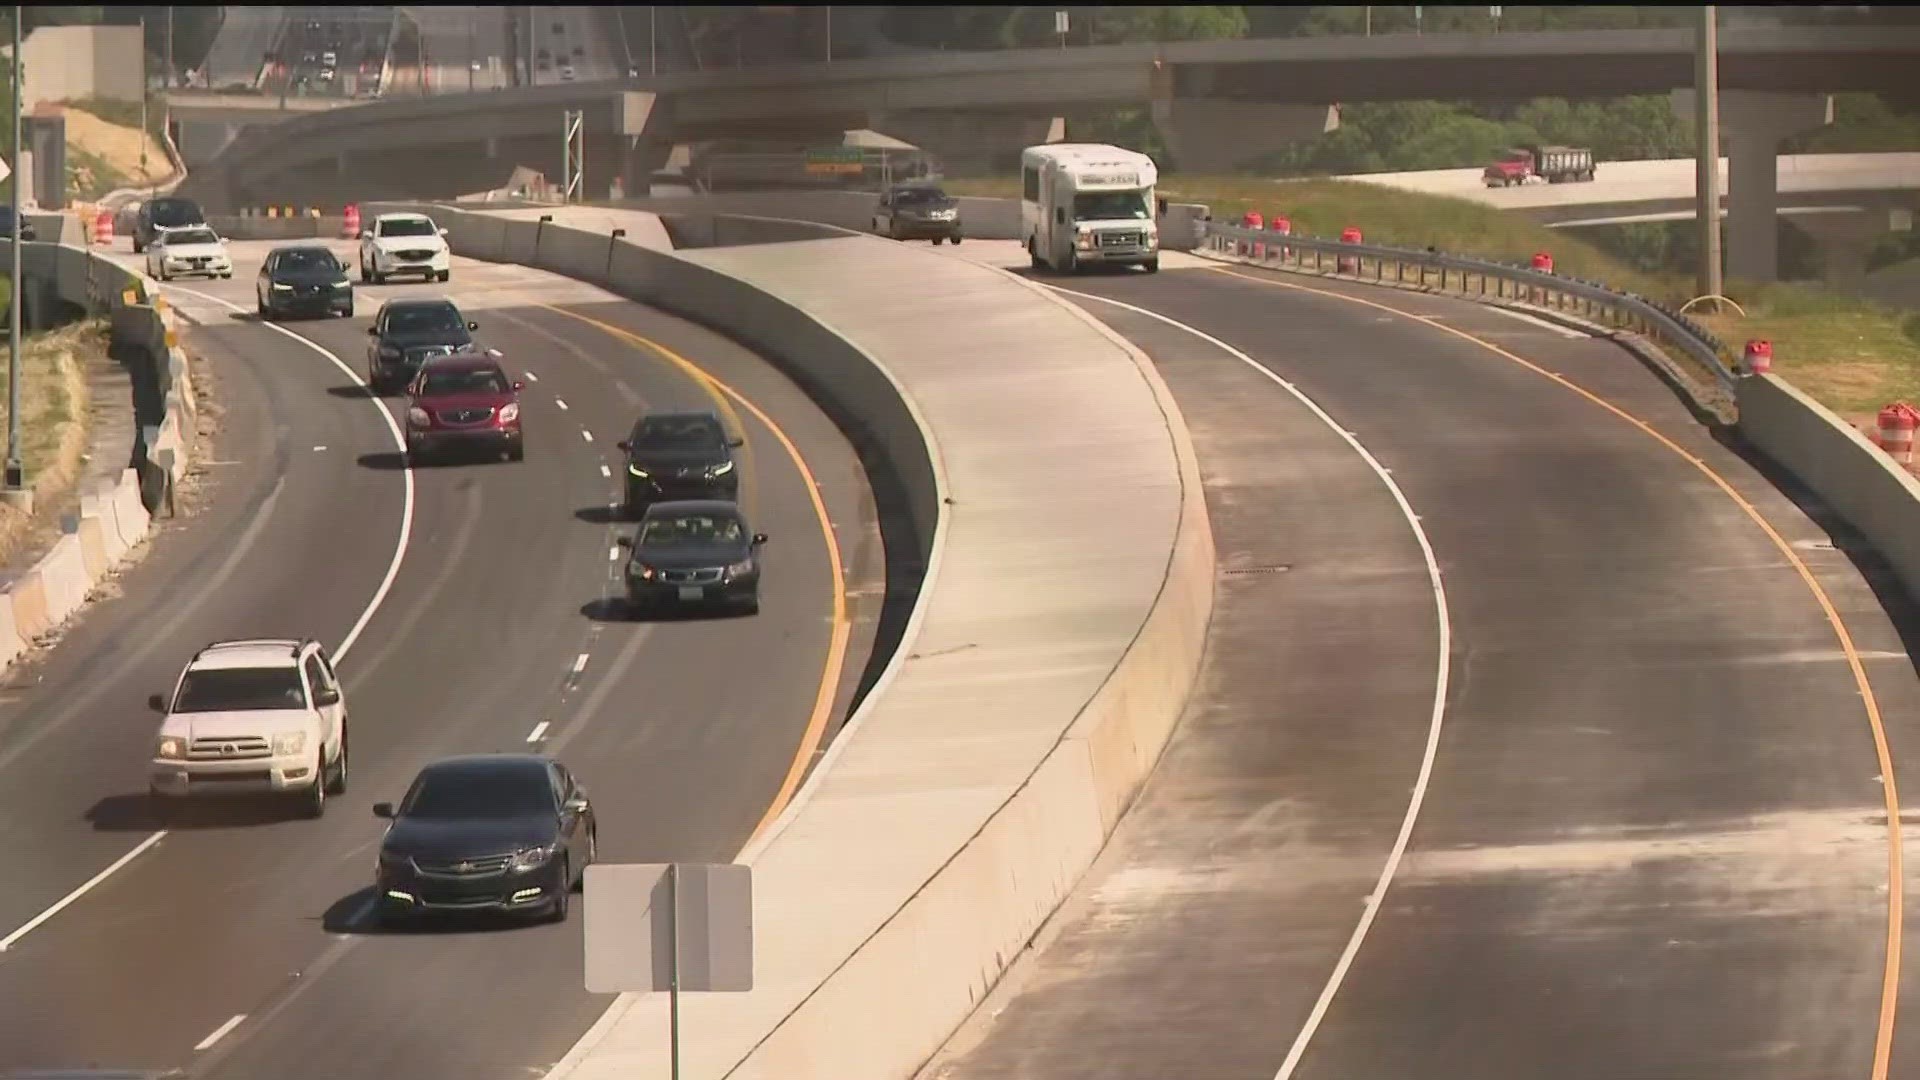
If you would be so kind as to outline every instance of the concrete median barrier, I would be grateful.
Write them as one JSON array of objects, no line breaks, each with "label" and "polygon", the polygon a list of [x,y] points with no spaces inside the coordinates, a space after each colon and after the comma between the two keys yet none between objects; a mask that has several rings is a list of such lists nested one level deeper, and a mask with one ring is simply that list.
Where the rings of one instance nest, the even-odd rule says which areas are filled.
[{"label": "concrete median barrier", "polygon": [[[460,239],[494,235],[450,207],[379,206],[377,210],[421,209],[443,220],[460,255],[531,261],[716,328],[765,354],[817,398],[903,498],[914,552],[888,550],[889,578],[915,559],[916,606],[886,669],[781,818],[739,858],[755,867],[756,990],[684,1001],[686,1076],[831,1080],[905,1079],[942,1043],[1093,860],[1165,744],[1194,680],[1212,602],[1214,557],[1197,467],[1177,408],[1145,357],[1099,322],[1030,283],[996,269],[820,224],[680,213],[674,252],[611,239],[607,209],[557,208],[550,223],[512,221],[483,252]],[[580,1080],[660,1074],[666,1056],[665,1002],[657,995],[624,995],[552,1075]],[[884,309],[870,297],[903,279],[916,285]],[[1010,485],[1000,462],[1022,460],[1022,481]]]}]

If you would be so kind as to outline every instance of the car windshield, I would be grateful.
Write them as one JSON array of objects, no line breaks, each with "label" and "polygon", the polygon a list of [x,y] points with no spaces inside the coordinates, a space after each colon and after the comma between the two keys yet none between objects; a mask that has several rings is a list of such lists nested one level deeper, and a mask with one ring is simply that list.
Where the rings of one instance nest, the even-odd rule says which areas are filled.
[{"label": "car windshield", "polygon": [[1074,220],[1110,220],[1123,219],[1146,220],[1152,216],[1145,191],[1117,191],[1077,194],[1074,199]]},{"label": "car windshield", "polygon": [[338,271],[342,266],[329,251],[318,249],[296,249],[281,253],[276,264],[276,271]]},{"label": "car windshield", "polygon": [[430,370],[426,376],[422,388],[423,396],[437,396],[467,394],[493,394],[506,393],[510,386],[503,372],[496,370],[457,370]]},{"label": "car windshield", "polygon": [[451,331],[461,330],[465,325],[458,310],[449,305],[427,307],[396,308],[389,312],[387,324],[389,331],[405,333]]},{"label": "car windshield", "polygon": [[645,451],[662,450],[708,450],[722,448],[726,442],[722,430],[714,420],[706,417],[668,419],[654,418],[643,422],[630,441],[632,449]]},{"label": "car windshield", "polygon": [[940,205],[951,201],[950,197],[942,190],[935,188],[911,188],[899,191],[895,196],[895,203],[902,205]]},{"label": "car windshield", "polygon": [[198,205],[188,200],[154,200],[150,205],[150,220],[157,226],[170,227],[197,224],[205,220]]},{"label": "car windshield", "polygon": [[405,799],[399,812],[402,816],[455,818],[485,816],[512,816],[555,811],[551,784],[541,770],[524,766],[461,769],[427,773],[419,778]]},{"label": "car windshield", "polygon": [[660,546],[738,542],[745,534],[740,519],[727,515],[701,515],[695,514],[648,520],[641,526],[638,543],[642,546]]},{"label": "car windshield", "polygon": [[165,237],[165,246],[178,246],[202,244],[217,244],[219,240],[216,234],[208,229],[184,229],[168,233]]},{"label": "car windshield", "polygon": [[380,222],[380,236],[385,237],[420,237],[437,235],[437,230],[431,221],[420,219],[403,219]]},{"label": "car windshield", "polygon": [[175,713],[303,709],[307,704],[298,669],[293,667],[207,669],[190,671],[184,676],[173,707]]}]

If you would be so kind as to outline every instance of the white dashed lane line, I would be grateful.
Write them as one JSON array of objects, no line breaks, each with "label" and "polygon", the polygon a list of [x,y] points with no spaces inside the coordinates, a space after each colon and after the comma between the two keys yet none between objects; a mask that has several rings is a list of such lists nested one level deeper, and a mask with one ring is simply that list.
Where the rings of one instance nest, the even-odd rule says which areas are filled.
[{"label": "white dashed lane line", "polygon": [[582,653],[577,656],[572,668],[572,672],[577,675],[584,671],[590,655],[586,653]]},{"label": "white dashed lane line", "polygon": [[584,440],[589,443],[593,442],[593,436],[591,432],[585,429],[581,429],[581,434]]},{"label": "white dashed lane line", "polygon": [[612,474],[610,467],[601,463],[600,468],[601,474],[603,477],[610,478]]},{"label": "white dashed lane line", "polygon": [[527,380],[536,383],[539,381],[537,374],[530,370],[525,370],[524,374]]},{"label": "white dashed lane line", "polygon": [[526,741],[529,743],[536,743],[542,740],[545,736],[550,726],[550,722],[543,720],[534,727],[528,736]]},{"label": "white dashed lane line", "polygon": [[246,1019],[245,1014],[238,1014],[233,1016],[194,1046],[194,1051],[201,1052],[208,1050],[242,1023]]},{"label": "white dashed lane line", "polygon": [[616,545],[609,548],[609,557],[610,561],[618,561],[621,549]]},{"label": "white dashed lane line", "polygon": [[556,405],[563,411],[567,411],[569,407],[563,399],[556,397],[555,400]]}]

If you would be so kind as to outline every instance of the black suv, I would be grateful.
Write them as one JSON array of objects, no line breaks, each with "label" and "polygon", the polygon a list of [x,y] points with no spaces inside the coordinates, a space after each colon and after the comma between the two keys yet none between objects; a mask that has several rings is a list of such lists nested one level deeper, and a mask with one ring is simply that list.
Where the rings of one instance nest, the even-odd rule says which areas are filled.
[{"label": "black suv", "polygon": [[140,254],[156,237],[160,229],[177,228],[207,224],[203,209],[195,202],[185,198],[163,197],[149,200],[141,204],[136,217],[132,240],[134,254]]},{"label": "black suv", "polygon": [[322,317],[335,314],[350,318],[354,313],[354,291],[346,267],[329,248],[315,243],[276,248],[269,252],[257,279],[256,288],[257,310],[260,318],[269,319],[294,314]]},{"label": "black suv", "polygon": [[718,417],[710,412],[648,414],[638,421],[629,438],[616,444],[626,453],[625,508],[628,518],[635,517],[656,501],[680,499],[737,499],[740,478],[731,450],[742,445],[742,440],[729,437]]},{"label": "black suv", "polygon": [[409,384],[428,358],[471,350],[475,344],[470,332],[478,329],[478,323],[466,320],[455,304],[448,299],[405,299],[386,302],[381,308],[368,332],[372,339],[368,347],[368,382],[378,393],[396,390]]},{"label": "black suv", "polygon": [[628,610],[639,614],[670,605],[727,605],[748,614],[758,613],[760,569],[758,548],[768,540],[765,534],[752,532],[737,503],[711,500],[687,500],[655,504],[646,511],[635,537],[618,541],[630,549],[625,573]]}]

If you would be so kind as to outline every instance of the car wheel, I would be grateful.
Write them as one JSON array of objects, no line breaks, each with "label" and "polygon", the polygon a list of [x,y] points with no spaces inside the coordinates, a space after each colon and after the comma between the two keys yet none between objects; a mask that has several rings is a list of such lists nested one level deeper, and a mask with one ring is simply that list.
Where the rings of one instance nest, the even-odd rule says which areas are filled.
[{"label": "car wheel", "polygon": [[219,277],[223,280],[228,280],[232,278],[233,274],[229,272],[219,274]]},{"label": "car wheel", "polygon": [[943,243],[945,238],[936,236],[932,240],[933,246],[939,246]]},{"label": "car wheel", "polygon": [[342,317],[350,319],[354,317],[355,311],[354,305],[350,302],[345,308],[341,309],[340,313]]},{"label": "car wheel", "polygon": [[546,920],[555,923],[563,923],[568,920],[572,887],[572,880],[570,864],[563,855],[559,875],[563,887],[557,891]]},{"label": "car wheel", "polygon": [[312,819],[317,819],[323,816],[327,802],[328,790],[324,769],[311,786],[302,793],[300,797],[303,816]]},{"label": "car wheel", "polygon": [[133,254],[140,254],[144,252],[145,247],[136,237],[133,241]]},{"label": "car wheel", "polygon": [[377,270],[371,271],[370,277],[371,283],[378,285],[383,285],[386,281],[386,276]]},{"label": "car wheel", "polygon": [[340,751],[335,766],[332,778],[330,795],[341,795],[346,793],[348,784],[349,760],[349,745],[347,733],[343,729]]},{"label": "car wheel", "polygon": [[1158,257],[1154,257],[1144,263],[1145,271],[1150,274],[1159,272],[1159,261]]},{"label": "car wheel", "polygon": [[364,258],[359,262],[359,276],[360,280],[363,284],[371,282],[371,276]]},{"label": "car wheel", "polygon": [[512,462],[520,462],[524,460],[525,449],[523,444],[515,444],[508,449],[507,454],[508,460]]},{"label": "car wheel", "polygon": [[450,270],[445,270],[437,272],[437,280],[441,283],[447,283],[450,279]]},{"label": "car wheel", "polygon": [[949,238],[951,243],[956,246],[960,245],[962,241],[962,237],[957,234]]},{"label": "car wheel", "polygon": [[744,615],[749,616],[758,615],[760,608],[760,602],[756,592],[741,604],[741,610]]}]

